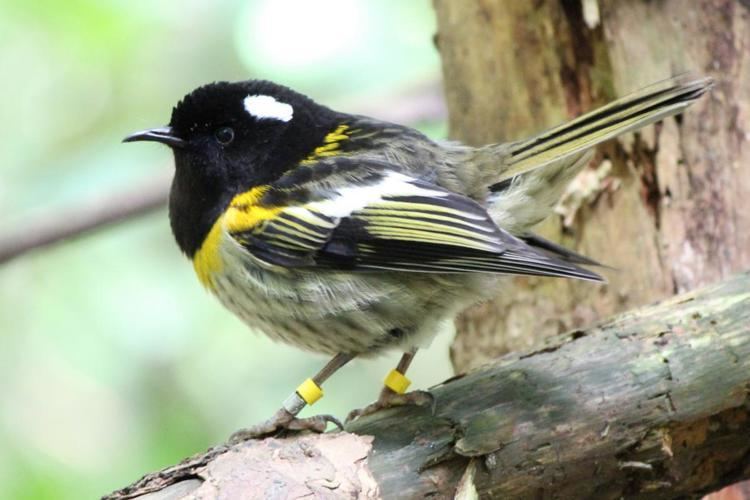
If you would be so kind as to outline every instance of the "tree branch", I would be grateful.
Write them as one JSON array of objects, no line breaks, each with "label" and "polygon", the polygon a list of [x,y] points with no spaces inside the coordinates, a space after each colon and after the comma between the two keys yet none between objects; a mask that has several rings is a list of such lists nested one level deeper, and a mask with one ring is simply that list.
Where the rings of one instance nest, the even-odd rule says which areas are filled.
[{"label": "tree branch", "polygon": [[31,217],[22,226],[6,231],[0,239],[0,264],[34,249],[48,246],[70,238],[91,232],[104,226],[146,214],[164,206],[166,201],[170,182],[165,176],[153,178],[120,192],[113,192],[85,201],[81,204],[63,208],[35,218]]},{"label": "tree branch", "polygon": [[[6,231],[0,238],[0,265],[33,249],[45,247],[64,240],[85,234],[106,226],[146,214],[161,208],[166,204],[170,180],[164,176],[158,176],[123,191],[112,192],[102,196],[34,218],[14,230]],[[410,124],[445,119],[446,113],[440,83],[431,82],[402,91],[397,95],[350,103],[345,108],[361,114],[371,115],[387,121]]]},{"label": "tree branch", "polygon": [[217,448],[150,476],[105,498],[124,499],[158,491],[150,500],[175,493],[175,487],[198,498],[280,498],[325,495],[393,498],[452,497],[463,475],[462,488],[476,488],[480,496],[496,498],[693,498],[750,476],[750,271],[720,284],[618,316],[594,327],[557,337],[535,352],[509,355],[475,372],[449,380],[431,390],[437,403],[434,416],[426,409],[407,407],[382,411],[354,423],[346,432],[273,438]]}]

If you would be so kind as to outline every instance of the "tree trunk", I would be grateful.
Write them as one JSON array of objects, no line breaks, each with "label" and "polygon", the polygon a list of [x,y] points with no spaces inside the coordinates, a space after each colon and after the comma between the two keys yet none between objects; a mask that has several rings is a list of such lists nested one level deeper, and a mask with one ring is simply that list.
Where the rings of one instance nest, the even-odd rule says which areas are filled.
[{"label": "tree trunk", "polygon": [[[715,77],[716,85],[712,92],[681,116],[604,146],[586,171],[574,182],[558,208],[561,215],[543,224],[542,233],[618,270],[605,273],[610,283],[603,287],[577,282],[517,277],[511,290],[493,301],[471,309],[457,320],[457,336],[452,348],[453,363],[458,373],[512,350],[528,348],[548,336],[589,323],[595,318],[642,305],[719,279],[750,265],[750,70],[750,3],[746,0],[542,0],[518,2],[499,0],[435,0],[439,29],[436,40],[441,54],[452,137],[475,145],[522,138],[655,81],[686,71]],[[739,493],[733,498],[750,498]]]},{"label": "tree trunk", "polygon": [[222,446],[148,477],[107,497],[116,500],[138,497],[164,500],[191,493],[191,498],[453,498],[463,475],[464,493],[474,489],[482,498],[539,498],[654,499],[693,498],[750,475],[750,273],[743,273],[723,283],[620,316],[593,327],[557,337],[535,352],[507,355],[490,365],[432,389],[436,408],[403,407],[377,413],[354,422],[346,432],[249,441],[232,447]]},{"label": "tree trunk", "polygon": [[610,101],[617,96],[680,72],[691,71],[716,78],[716,88],[677,119],[670,119],[639,134],[606,144],[558,208],[564,214],[546,222],[543,233],[616,269],[606,273],[610,283],[603,287],[574,281],[517,278],[512,291],[463,315],[457,322],[458,334],[452,357],[459,372],[513,349],[530,347],[544,337],[589,323],[592,319],[637,306],[726,277],[733,272],[750,267],[750,146],[750,3],[733,0],[660,1],[632,0],[560,0],[513,2],[499,0],[435,1],[439,27],[437,42],[442,57],[451,136],[473,145],[521,138]]}]

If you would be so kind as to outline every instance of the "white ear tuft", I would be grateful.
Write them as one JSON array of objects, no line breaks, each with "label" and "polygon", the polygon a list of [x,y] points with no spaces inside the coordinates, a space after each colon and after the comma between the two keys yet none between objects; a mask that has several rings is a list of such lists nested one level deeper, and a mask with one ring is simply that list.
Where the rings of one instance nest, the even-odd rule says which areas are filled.
[{"label": "white ear tuft", "polygon": [[291,121],[293,114],[293,107],[289,104],[277,101],[274,97],[266,95],[253,95],[245,98],[243,102],[245,110],[251,115],[259,119],[273,119],[285,122]]}]

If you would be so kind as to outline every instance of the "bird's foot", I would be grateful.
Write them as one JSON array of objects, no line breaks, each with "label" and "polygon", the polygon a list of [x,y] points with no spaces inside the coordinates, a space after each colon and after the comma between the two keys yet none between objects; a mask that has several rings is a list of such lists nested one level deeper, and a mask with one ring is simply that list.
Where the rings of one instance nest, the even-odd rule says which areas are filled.
[{"label": "bird's foot", "polygon": [[426,391],[414,391],[403,394],[398,394],[386,388],[381,394],[377,401],[363,408],[353,410],[348,415],[346,419],[346,424],[356,419],[376,412],[382,409],[408,405],[413,405],[421,407],[429,407],[433,414],[435,409],[435,399],[433,395]]},{"label": "bird's foot", "polygon": [[307,430],[317,433],[324,433],[329,422],[343,429],[343,426],[339,420],[331,415],[318,415],[306,418],[297,418],[285,409],[281,408],[270,418],[264,422],[248,428],[238,430],[230,436],[228,443],[233,444],[252,439],[260,439],[265,437],[282,433],[286,431],[303,431]]}]

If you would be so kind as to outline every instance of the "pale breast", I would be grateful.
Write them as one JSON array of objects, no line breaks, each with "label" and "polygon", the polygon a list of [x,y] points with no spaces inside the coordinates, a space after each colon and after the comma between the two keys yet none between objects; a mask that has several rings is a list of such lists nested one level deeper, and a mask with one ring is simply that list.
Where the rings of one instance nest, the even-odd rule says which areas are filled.
[{"label": "pale breast", "polygon": [[209,288],[225,306],[252,328],[274,339],[310,351],[329,354],[348,352],[366,356],[388,349],[406,349],[427,345],[437,331],[436,324],[451,318],[461,308],[475,301],[476,294],[468,293],[466,276],[447,277],[428,274],[379,272],[375,273],[358,273],[327,271],[293,271],[266,267],[251,256],[229,236],[217,240],[220,265],[215,265],[209,276]]},{"label": "pale breast", "polygon": [[386,297],[402,295],[401,287],[373,281],[366,276],[343,273],[309,273],[266,268],[229,238],[224,238],[220,248],[222,264],[220,271],[211,276],[211,289],[223,304],[252,328],[272,338],[306,350],[330,354],[346,351],[358,353],[365,352],[391,340],[388,332],[399,326],[399,320],[380,307]]}]

